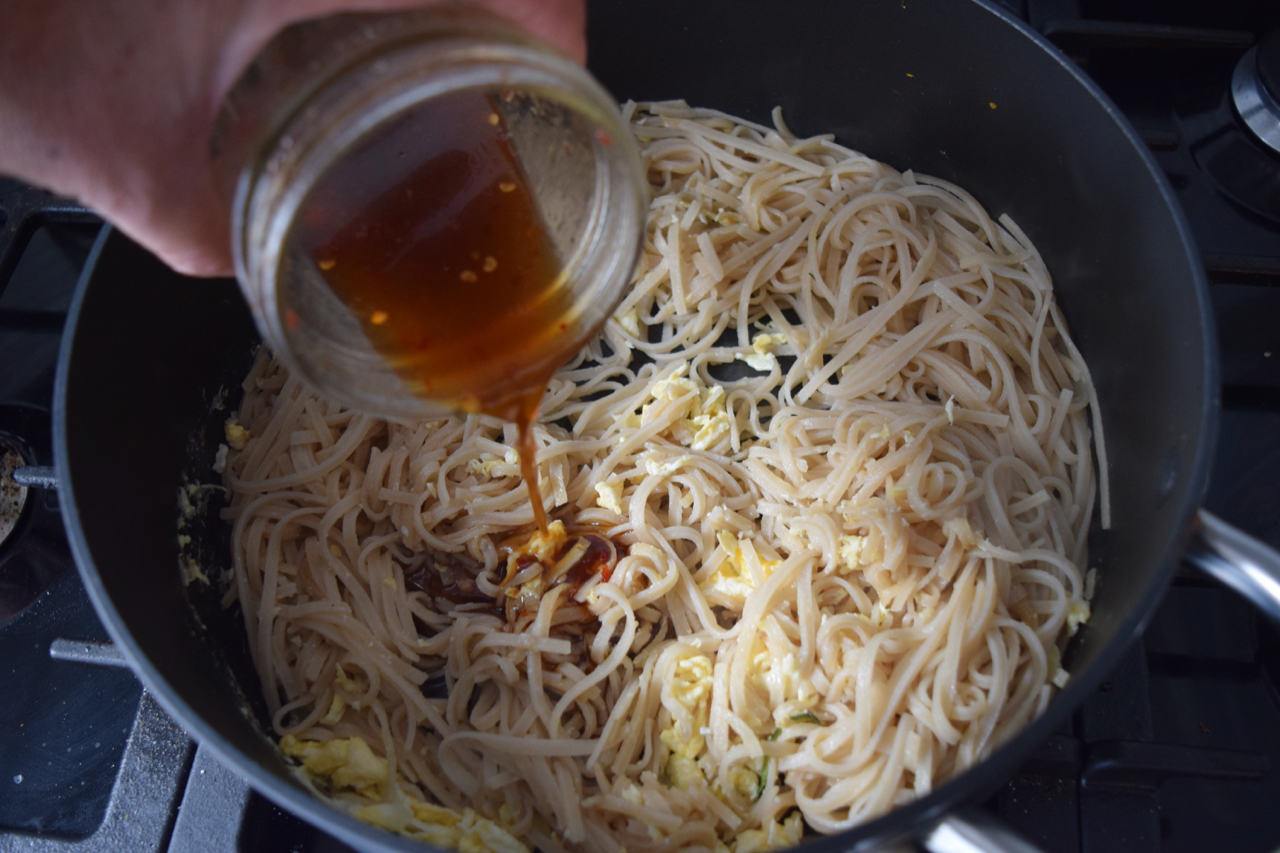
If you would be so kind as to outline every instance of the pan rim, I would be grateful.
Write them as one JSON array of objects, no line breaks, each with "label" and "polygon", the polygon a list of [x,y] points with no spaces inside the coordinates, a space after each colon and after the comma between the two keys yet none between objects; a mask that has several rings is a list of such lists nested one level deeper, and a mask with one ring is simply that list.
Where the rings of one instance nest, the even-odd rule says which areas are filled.
[{"label": "pan rim", "polygon": [[[425,849],[423,844],[362,823],[316,798],[298,784],[280,785],[281,779],[237,749],[171,688],[142,650],[116,609],[98,572],[83,529],[68,452],[67,398],[76,327],[100,257],[117,229],[104,227],[85,265],[70,308],[59,351],[54,390],[54,448],[64,521],[72,553],[97,613],[149,691],[175,719],[265,797],[356,847],[412,851]],[[1150,620],[1179,562],[1181,539],[1174,536],[1166,546],[1141,599],[1120,621],[1115,635],[1088,668],[1055,695],[1045,712],[990,754],[986,759],[920,798],[840,834],[807,840],[803,847],[849,849],[850,842],[879,842],[916,834],[952,808],[996,788],[1054,730],[1113,669]],[[1218,430],[1219,354],[1206,276],[1184,212],[1155,160],[1126,119],[1101,89],[1042,35],[989,0],[969,1],[1012,27],[1046,53],[1092,97],[1138,155],[1169,213],[1190,270],[1200,323],[1204,388],[1199,416],[1200,432],[1178,514],[1183,538],[1189,533],[1206,489]]]},{"label": "pan rim", "polygon": [[92,550],[83,529],[68,449],[66,404],[76,327],[100,257],[112,239],[130,239],[111,224],[103,226],[87,259],[70,306],[60,346],[54,389],[54,456],[64,524],[75,563],[96,613],[115,644],[122,650],[147,692],[202,748],[207,746],[222,763],[235,771],[262,796],[356,848],[364,850],[399,850],[408,853],[434,848],[366,824],[323,802],[296,782],[287,784],[236,748],[171,687],[141,648],[117,609],[97,569]]}]

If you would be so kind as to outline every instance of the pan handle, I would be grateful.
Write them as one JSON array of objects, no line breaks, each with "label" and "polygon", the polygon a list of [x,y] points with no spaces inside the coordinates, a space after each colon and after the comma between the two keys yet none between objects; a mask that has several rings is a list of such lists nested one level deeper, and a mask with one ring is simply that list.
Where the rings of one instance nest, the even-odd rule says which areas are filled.
[{"label": "pan handle", "polygon": [[[1185,559],[1244,596],[1274,621],[1280,622],[1280,552],[1201,509],[1198,514],[1196,528],[1184,554]],[[1039,853],[1039,849],[1019,836],[993,816],[977,808],[965,807],[947,814],[921,841],[930,853]]]},{"label": "pan handle", "polygon": [[930,853],[1041,853],[1040,849],[1024,839],[994,816],[976,807],[968,806],[959,808],[947,814],[921,842]]},{"label": "pan handle", "polygon": [[58,485],[55,470],[52,466],[42,466],[26,465],[14,469],[11,475],[11,479],[20,486],[56,489]]},{"label": "pan handle", "polygon": [[1280,622],[1280,553],[1208,512],[1201,509],[1198,514],[1198,526],[1184,555],[1187,560],[1220,581],[1243,595],[1274,621]]}]

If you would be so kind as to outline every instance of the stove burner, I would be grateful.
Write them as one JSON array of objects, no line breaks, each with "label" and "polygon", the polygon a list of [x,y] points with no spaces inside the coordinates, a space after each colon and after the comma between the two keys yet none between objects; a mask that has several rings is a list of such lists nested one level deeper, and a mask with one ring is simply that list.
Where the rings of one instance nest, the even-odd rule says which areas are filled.
[{"label": "stove burner", "polygon": [[1280,30],[1274,30],[1257,45],[1246,52],[1236,65],[1229,90],[1214,109],[1182,119],[1190,153],[1222,195],[1249,213],[1263,217],[1272,223],[1280,222]]},{"label": "stove burner", "polygon": [[0,437],[0,548],[6,542],[16,529],[26,503],[28,488],[17,483],[11,478],[15,470],[26,465],[26,460],[20,450],[4,439]]},{"label": "stove burner", "polygon": [[58,507],[56,490],[42,487],[32,481],[14,482],[14,469],[50,464],[51,460],[49,413],[41,408],[17,404],[0,405],[0,624],[26,609],[71,563]]},{"label": "stove burner", "polygon": [[1273,152],[1280,154],[1280,30],[1272,32],[1257,46],[1246,53],[1237,66],[1232,79],[1231,92],[1233,103],[1241,118],[1252,133]]}]

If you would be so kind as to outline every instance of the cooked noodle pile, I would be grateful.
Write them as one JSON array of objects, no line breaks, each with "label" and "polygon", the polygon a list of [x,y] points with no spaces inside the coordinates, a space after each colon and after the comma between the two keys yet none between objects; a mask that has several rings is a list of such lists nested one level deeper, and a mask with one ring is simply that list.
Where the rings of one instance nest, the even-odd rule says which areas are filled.
[{"label": "cooked noodle pile", "polygon": [[1068,338],[1041,258],[1011,221],[996,222],[961,188],[894,169],[821,138],[795,139],[776,116],[772,130],[677,102],[627,106],[655,195],[636,284],[598,339],[551,381],[536,430],[540,478],[554,532],[535,536],[510,424],[474,414],[418,424],[388,423],[323,401],[264,354],[249,375],[239,420],[252,437],[227,463],[235,563],[229,598],[242,606],[261,685],[286,753],[303,760],[311,780],[366,820],[441,844],[552,851],[755,850],[797,842],[804,829],[835,833],[917,797],[975,763],[1037,715],[1065,678],[1057,648],[1089,614],[1082,566],[1096,489],[1087,411],[1094,397],[1086,367]]}]

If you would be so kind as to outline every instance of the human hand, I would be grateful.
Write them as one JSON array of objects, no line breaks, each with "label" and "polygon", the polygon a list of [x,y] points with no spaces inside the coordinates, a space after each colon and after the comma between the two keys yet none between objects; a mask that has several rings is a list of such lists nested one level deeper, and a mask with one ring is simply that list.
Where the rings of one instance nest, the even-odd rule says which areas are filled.
[{"label": "human hand", "polygon": [[[0,36],[0,110],[0,171],[83,202],[181,273],[206,277],[232,273],[228,202],[218,193],[208,159],[208,143],[217,108],[239,75],[274,34],[292,22],[345,10],[384,10],[433,5],[440,0],[98,0],[45,0],[39,3],[10,4]],[[471,0],[475,4],[510,19],[579,62],[585,59],[585,0]]]}]

